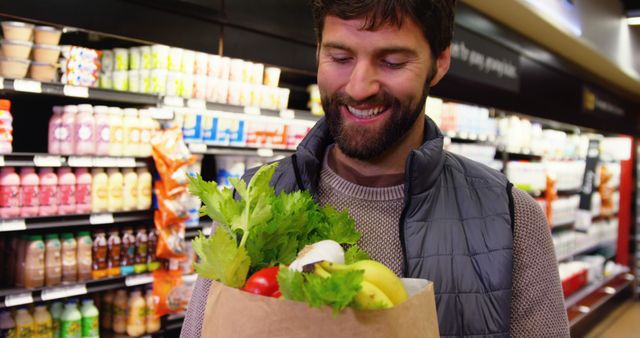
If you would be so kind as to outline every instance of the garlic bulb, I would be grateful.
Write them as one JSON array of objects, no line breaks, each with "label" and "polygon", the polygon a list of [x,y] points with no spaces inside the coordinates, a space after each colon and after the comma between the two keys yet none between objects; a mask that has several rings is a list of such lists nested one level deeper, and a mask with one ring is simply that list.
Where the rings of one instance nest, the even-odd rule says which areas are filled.
[{"label": "garlic bulb", "polygon": [[289,265],[289,269],[301,272],[304,266],[313,263],[324,261],[335,263],[344,264],[344,251],[340,244],[332,240],[322,240],[324,241],[317,242],[313,244],[307,245],[299,252],[296,259]]}]

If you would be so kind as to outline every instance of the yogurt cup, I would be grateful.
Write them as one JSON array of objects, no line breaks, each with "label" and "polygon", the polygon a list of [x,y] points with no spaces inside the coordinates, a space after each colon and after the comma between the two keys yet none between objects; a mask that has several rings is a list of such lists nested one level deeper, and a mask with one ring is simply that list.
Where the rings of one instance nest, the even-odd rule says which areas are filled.
[{"label": "yogurt cup", "polygon": [[146,69],[143,69],[138,72],[140,72],[139,81],[139,89],[141,93],[151,93],[151,71]]},{"label": "yogurt cup", "polygon": [[206,93],[206,100],[210,102],[216,102],[218,101],[217,94],[217,90],[218,82],[220,82],[220,80],[212,76],[208,76],[207,78]]},{"label": "yogurt cup", "polygon": [[188,74],[194,74],[195,68],[195,57],[196,53],[193,51],[188,50],[184,50],[182,54],[181,68],[180,69],[183,73]]},{"label": "yogurt cup", "polygon": [[123,91],[127,91],[128,89],[128,72],[126,71],[114,71],[113,74],[113,88],[114,90]]},{"label": "yogurt cup", "polygon": [[114,52],[111,50],[103,50],[101,58],[101,70],[106,73],[110,73],[114,71],[115,57]]},{"label": "yogurt cup", "polygon": [[286,88],[279,88],[277,109],[282,110],[286,109],[288,108],[288,104],[290,93],[290,89]]},{"label": "yogurt cup", "polygon": [[36,44],[51,45],[58,45],[61,37],[62,31],[54,27],[48,26],[36,26],[34,32],[34,39]]},{"label": "yogurt cup", "polygon": [[223,80],[229,80],[230,72],[230,67],[231,59],[228,57],[222,57],[220,63],[220,73],[219,78]]},{"label": "yogurt cup", "polygon": [[266,67],[264,70],[264,85],[272,87],[278,87],[279,81],[280,76],[281,72],[280,68],[274,67]]},{"label": "yogurt cup", "polygon": [[99,84],[100,88],[107,89],[113,89],[113,75],[112,71],[107,73],[101,73],[100,75]]},{"label": "yogurt cup", "polygon": [[180,71],[182,64],[182,62],[183,48],[171,47],[169,51],[169,61],[168,59],[169,66],[169,70],[172,71]]},{"label": "yogurt cup", "polygon": [[236,105],[240,105],[241,103],[241,97],[243,84],[240,82],[230,82],[228,91],[227,102],[229,104]]},{"label": "yogurt cup", "polygon": [[4,57],[0,57],[0,76],[9,78],[20,79],[24,78],[26,75],[31,61],[27,59],[17,59],[9,58],[2,56]]},{"label": "yogurt cup", "polygon": [[142,46],[141,48],[140,46],[141,60],[141,69],[146,69],[148,70],[152,68],[152,54],[151,47],[149,46]]},{"label": "yogurt cup", "polygon": [[211,77],[219,78],[220,77],[220,73],[221,57],[218,55],[214,54],[208,56],[208,76]]},{"label": "yogurt cup", "polygon": [[30,76],[32,79],[44,82],[52,82],[56,81],[57,75],[57,68],[54,64],[45,62],[41,62],[33,61],[30,66]]},{"label": "yogurt cup", "polygon": [[194,77],[193,96],[194,98],[203,100],[206,99],[207,79],[208,78],[204,75],[197,75]]},{"label": "yogurt cup", "polygon": [[181,90],[180,90],[182,98],[192,98],[193,96],[194,82],[194,75],[190,73],[186,74],[183,74],[183,75],[181,86]]},{"label": "yogurt cup", "polygon": [[240,105],[245,106],[252,106],[252,98],[253,96],[252,91],[254,91],[253,86],[250,84],[246,83],[242,83],[240,93]]},{"label": "yogurt cup", "polygon": [[243,74],[245,61],[241,59],[231,59],[230,63],[230,67],[229,80],[233,82],[242,82],[243,80]]},{"label": "yogurt cup", "polygon": [[131,47],[133,48],[129,48],[129,69],[132,70],[137,70],[141,69],[141,51],[140,47]]},{"label": "yogurt cup", "polygon": [[0,24],[2,25],[3,35],[5,39],[12,40],[31,41],[34,29],[34,25],[22,22],[14,21],[4,21]]},{"label": "yogurt cup", "polygon": [[5,57],[13,58],[18,59],[28,59],[33,45],[32,43],[28,41],[14,40],[10,40],[6,39],[1,41],[2,47],[2,52]]},{"label": "yogurt cup", "polygon": [[138,70],[129,70],[128,73],[128,90],[131,92],[140,92],[140,71]]},{"label": "yogurt cup", "polygon": [[163,94],[167,91],[166,90],[167,75],[168,71],[163,69],[155,69],[150,72],[151,76],[150,87],[150,93]]},{"label": "yogurt cup", "polygon": [[254,63],[252,62],[246,61],[243,63],[242,72],[242,82],[245,83],[251,83],[252,73],[253,73]]},{"label": "yogurt cup", "polygon": [[257,85],[262,85],[262,83],[264,76],[264,64],[260,63],[254,63],[251,71],[250,82],[251,83]]},{"label": "yogurt cup", "polygon": [[198,75],[202,75],[206,76],[208,71],[208,55],[205,53],[199,52],[195,54],[195,74]]},{"label": "yogurt cup", "polygon": [[129,53],[128,49],[122,48],[115,48],[113,50],[115,58],[114,69],[117,71],[124,71],[128,70],[129,64]]},{"label": "yogurt cup", "polygon": [[229,81],[225,80],[220,80],[216,82],[216,102],[224,104],[228,104]]},{"label": "yogurt cup", "polygon": [[175,96],[173,97],[181,96],[181,90],[182,86],[183,74],[179,72],[175,71],[170,71],[167,76],[166,93],[167,96]]},{"label": "yogurt cup", "polygon": [[[171,47],[164,45],[152,45],[151,48],[151,68],[154,69],[164,70],[168,69],[169,53]],[[153,79],[153,74],[152,77]]]},{"label": "yogurt cup", "polygon": [[33,46],[33,59],[38,62],[53,63],[57,63],[59,59],[60,51],[60,47],[56,45],[41,45],[37,44]]}]

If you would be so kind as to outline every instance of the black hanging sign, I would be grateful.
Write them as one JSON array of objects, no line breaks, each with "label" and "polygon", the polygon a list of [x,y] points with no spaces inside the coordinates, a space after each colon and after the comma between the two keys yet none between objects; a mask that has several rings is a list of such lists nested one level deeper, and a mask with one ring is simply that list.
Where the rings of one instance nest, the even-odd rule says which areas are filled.
[{"label": "black hanging sign", "polygon": [[580,199],[579,206],[576,217],[575,230],[586,232],[591,224],[591,205],[592,195],[595,189],[595,185],[596,171],[600,156],[600,141],[597,139],[591,139],[589,143],[585,168],[585,172],[583,177],[583,181],[580,192]]}]

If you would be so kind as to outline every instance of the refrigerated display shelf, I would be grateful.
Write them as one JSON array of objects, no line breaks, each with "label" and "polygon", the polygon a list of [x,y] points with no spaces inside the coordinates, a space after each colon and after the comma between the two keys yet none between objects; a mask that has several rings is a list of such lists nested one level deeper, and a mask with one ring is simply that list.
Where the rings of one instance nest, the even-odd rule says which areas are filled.
[{"label": "refrigerated display shelf", "polygon": [[131,168],[146,167],[151,158],[95,156],[66,156],[41,153],[12,153],[10,154],[0,155],[0,167],[86,167],[109,168]]},{"label": "refrigerated display shelf", "polygon": [[[161,329],[158,331],[140,336],[139,338],[167,338],[174,337],[178,336],[181,328],[185,317],[185,313],[180,313],[178,314],[172,314],[161,317],[161,320],[163,324]],[[106,338],[132,338],[125,334],[119,334],[112,331],[107,330],[103,330],[100,332],[100,336]]]},{"label": "refrigerated display shelf", "polygon": [[579,248],[568,254],[557,257],[558,262],[566,260],[584,253],[587,253],[603,247],[610,247],[617,244],[617,240],[604,240],[606,241],[601,241],[597,243]]},{"label": "refrigerated display shelf", "polygon": [[496,139],[496,135],[482,134],[471,133],[456,131],[448,131],[444,132],[445,136],[450,138],[454,142],[465,142],[482,143],[493,144]]},{"label": "refrigerated display shelf", "polygon": [[187,142],[190,151],[195,154],[216,155],[225,155],[248,156],[256,156],[268,158],[276,156],[287,156],[295,153],[295,150],[289,149],[258,148],[252,147],[219,146],[200,143]]},{"label": "refrigerated display shelf", "polygon": [[510,161],[533,161],[538,162],[542,160],[542,155],[532,153],[527,151],[521,152],[514,152],[506,151],[498,147],[495,155],[495,159],[507,159]]},{"label": "refrigerated display shelf", "polygon": [[14,231],[53,229],[59,229],[67,227],[112,224],[148,220],[152,220],[152,214],[151,210],[141,210],[137,211],[133,211],[110,213],[79,214],[73,215],[48,216],[8,219],[4,219],[0,220],[0,233],[5,232]]}]

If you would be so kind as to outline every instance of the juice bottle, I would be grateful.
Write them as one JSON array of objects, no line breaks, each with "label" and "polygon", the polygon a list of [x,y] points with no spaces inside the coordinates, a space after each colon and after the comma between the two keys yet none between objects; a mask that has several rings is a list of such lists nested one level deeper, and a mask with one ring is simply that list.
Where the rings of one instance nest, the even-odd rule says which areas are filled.
[{"label": "juice bottle", "polygon": [[126,327],[126,331],[129,336],[136,337],[143,335],[146,331],[145,327],[146,321],[146,302],[142,295],[140,290],[136,289],[131,293],[128,304],[128,311]]},{"label": "juice bottle", "polygon": [[12,338],[16,337],[16,324],[12,317],[10,312],[5,310],[0,310],[0,338]]},{"label": "juice bottle", "polygon": [[24,288],[39,288],[44,286],[45,272],[45,246],[41,235],[29,235],[25,255],[24,278]]},{"label": "juice bottle", "polygon": [[13,167],[3,167],[0,173],[0,218],[12,218],[20,216],[20,178]]},{"label": "juice bottle", "polygon": [[147,271],[147,265],[148,243],[148,237],[145,228],[138,228],[136,235],[136,248],[134,270],[135,273],[141,273]]},{"label": "juice bottle", "polygon": [[82,231],[78,233],[77,242],[77,261],[78,281],[87,281],[91,279],[92,267],[92,254],[93,242],[89,231]]},{"label": "juice bottle", "polygon": [[87,168],[80,168],[76,170],[76,212],[76,213],[81,214],[91,213],[91,196],[92,176],[89,172]]},{"label": "juice bottle", "polygon": [[161,322],[160,317],[156,315],[156,310],[158,301],[158,297],[153,295],[152,287],[146,289],[145,297],[146,305],[146,333],[149,334],[159,331],[161,327]]},{"label": "juice bottle", "polygon": [[120,265],[122,249],[122,243],[117,230],[112,230],[109,237],[107,241],[108,251],[108,270],[107,272],[109,277],[114,277],[120,275]]},{"label": "juice bottle", "polygon": [[108,176],[108,211],[112,212],[117,211],[121,211],[123,208],[123,189],[124,181],[122,173],[116,168],[111,168],[107,170]]},{"label": "juice bottle", "polygon": [[100,317],[101,327],[108,329],[112,329],[113,317],[113,313],[114,291],[110,290],[105,292],[102,298],[101,306],[100,311],[101,315]]},{"label": "juice bottle", "polygon": [[151,190],[152,182],[152,177],[147,168],[141,168],[137,170],[137,208],[137,210],[143,210],[150,209],[152,200],[152,188]]},{"label": "juice bottle", "polygon": [[76,210],[76,195],[75,191],[76,185],[76,178],[75,174],[71,170],[71,168],[63,167],[58,170],[58,180],[59,198],[59,202],[58,213],[61,215],[73,214]]},{"label": "juice bottle", "polygon": [[117,291],[113,301],[113,317],[112,328],[114,332],[122,334],[126,332],[127,326],[127,315],[128,299],[126,290],[121,289]]},{"label": "juice bottle", "polygon": [[140,139],[140,145],[138,148],[138,152],[137,156],[142,157],[147,157],[151,156],[152,148],[151,144],[152,134],[153,134],[155,125],[153,120],[151,111],[147,109],[139,110],[139,117]]},{"label": "juice bottle", "polygon": [[47,216],[56,215],[58,212],[58,177],[52,168],[41,168],[39,174],[39,214],[41,216]]},{"label": "juice bottle", "polygon": [[121,275],[125,276],[133,273],[134,269],[136,246],[135,248],[136,239],[131,228],[125,228],[122,238],[121,262],[120,267]]},{"label": "juice bottle", "polygon": [[154,271],[156,270],[161,266],[156,256],[157,239],[156,228],[150,228],[148,232],[148,238],[147,261],[147,267],[148,271]]},{"label": "juice bottle", "polygon": [[108,209],[108,200],[109,196],[108,181],[108,177],[103,169],[96,168],[92,170],[91,200],[91,212],[95,213],[106,212]]},{"label": "juice bottle", "polygon": [[13,118],[10,112],[11,101],[2,99],[0,102],[0,154],[8,154],[12,153],[12,142],[13,138],[12,134],[13,130],[12,121],[13,123]]},{"label": "juice bottle", "polygon": [[34,323],[33,318],[29,312],[26,307],[21,307],[17,309],[15,318],[16,328],[16,337],[22,338],[23,337],[32,337],[34,333]]},{"label": "juice bottle", "polygon": [[35,309],[33,317],[34,321],[34,336],[41,338],[53,338],[53,328],[52,317],[44,304],[40,304],[35,307]]},{"label": "juice bottle", "polygon": [[28,235],[21,235],[17,242],[16,251],[17,257],[15,267],[15,287],[24,287],[25,268],[26,260],[26,251],[28,243]]},{"label": "juice bottle", "polygon": [[61,283],[62,275],[61,247],[61,243],[57,234],[47,234],[45,237],[46,240],[45,245],[45,286],[53,286],[57,285]]},{"label": "juice bottle", "polygon": [[137,193],[138,191],[138,177],[135,171],[131,168],[123,169],[123,178],[124,182],[123,195],[123,210],[126,211],[133,210],[137,209],[138,199]]},{"label": "juice bottle", "polygon": [[65,155],[73,155],[75,148],[76,139],[75,126],[76,115],[78,114],[78,107],[74,105],[68,105],[64,106],[60,127],[56,133],[58,141],[59,139],[60,154]]},{"label": "juice bottle", "polygon": [[115,107],[109,107],[109,122],[110,132],[109,155],[112,156],[122,156],[123,152],[124,139],[123,120],[123,113],[121,108]]},{"label": "juice bottle", "polygon": [[94,106],[95,130],[94,138],[95,144],[95,155],[100,156],[109,156],[110,137],[109,110],[107,106]]},{"label": "juice bottle", "polygon": [[66,303],[63,311],[61,317],[60,338],[81,338],[81,321],[82,317],[81,313],[78,309],[75,300],[71,300]]},{"label": "juice bottle", "polygon": [[95,120],[93,114],[93,107],[89,104],[78,105],[78,114],[76,115],[74,127],[76,138],[74,152],[77,155],[91,155],[95,154],[95,141],[94,137],[95,133]]},{"label": "juice bottle", "polygon": [[77,282],[77,243],[72,233],[63,233],[61,237],[62,237],[62,284],[68,284]]},{"label": "juice bottle", "polygon": [[48,154],[60,154],[60,137],[59,133],[61,132],[62,124],[62,116],[64,108],[61,106],[53,106],[53,114],[49,121],[48,132]]},{"label": "juice bottle", "polygon": [[99,337],[99,312],[94,304],[92,299],[84,299],[82,305],[81,310],[82,320],[81,318],[82,334],[82,338],[95,338]]},{"label": "juice bottle", "polygon": [[20,217],[33,217],[38,215],[39,211],[39,178],[35,171],[35,168],[29,167],[25,167],[20,170],[21,193],[20,192],[21,200],[21,206]]},{"label": "juice bottle", "polygon": [[51,304],[49,309],[52,319],[52,325],[53,337],[55,338],[59,338],[60,336],[61,318],[63,310],[64,310],[62,302],[58,301]]},{"label": "juice bottle", "polygon": [[124,111],[123,127],[124,137],[123,156],[137,156],[139,151],[140,139],[140,130],[138,120],[138,110],[134,108],[125,108]]},{"label": "juice bottle", "polygon": [[95,238],[93,242],[92,251],[93,258],[92,269],[92,279],[101,279],[107,277],[108,263],[108,250],[107,241],[104,231],[99,230],[95,234]]}]

